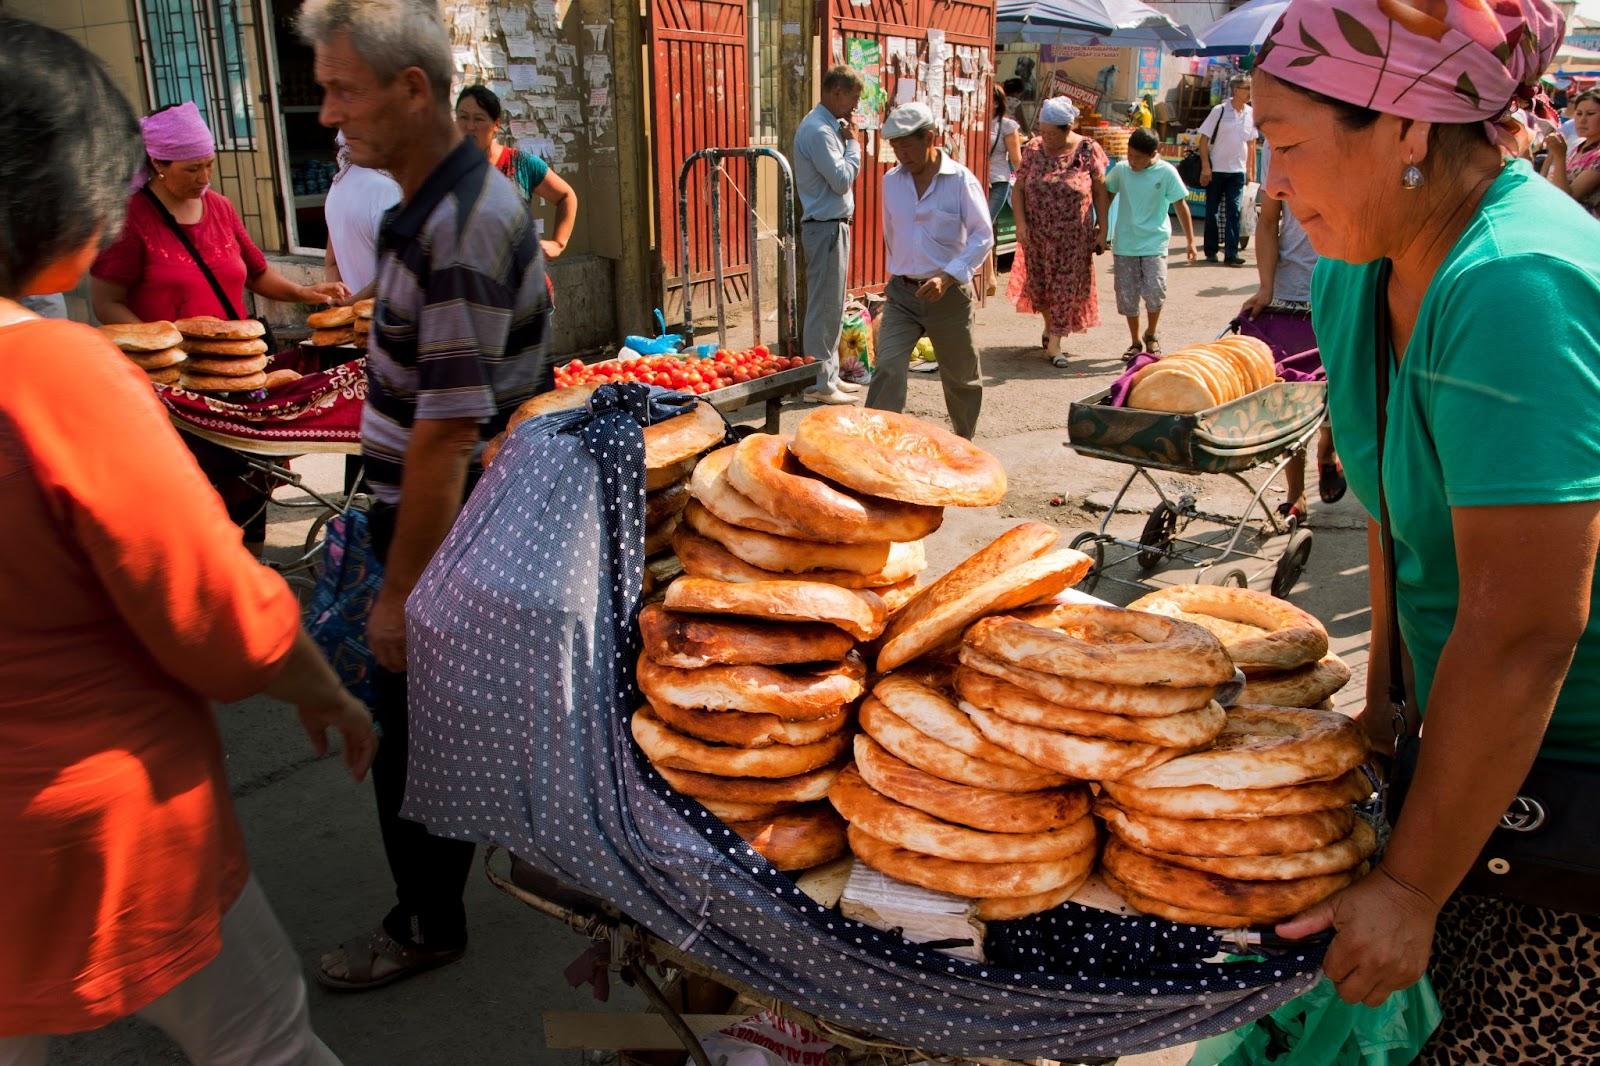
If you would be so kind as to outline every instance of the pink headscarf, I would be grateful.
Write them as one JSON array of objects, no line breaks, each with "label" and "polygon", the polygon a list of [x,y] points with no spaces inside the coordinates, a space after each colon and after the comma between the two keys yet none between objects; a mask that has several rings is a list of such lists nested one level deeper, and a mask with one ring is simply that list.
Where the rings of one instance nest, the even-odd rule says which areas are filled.
[{"label": "pink headscarf", "polygon": [[1256,67],[1288,83],[1362,107],[1414,120],[1444,123],[1483,121],[1490,142],[1511,145],[1521,125],[1506,116],[1519,89],[1535,84],[1552,61],[1564,37],[1565,18],[1550,0],[1292,0],[1257,57]]},{"label": "pink headscarf", "polygon": [[[213,155],[215,151],[214,138],[195,104],[191,100],[156,113],[140,120],[141,132],[146,153],[150,159],[167,161],[196,159]],[[136,179],[136,184],[142,184],[150,178],[147,168],[142,168]]]}]

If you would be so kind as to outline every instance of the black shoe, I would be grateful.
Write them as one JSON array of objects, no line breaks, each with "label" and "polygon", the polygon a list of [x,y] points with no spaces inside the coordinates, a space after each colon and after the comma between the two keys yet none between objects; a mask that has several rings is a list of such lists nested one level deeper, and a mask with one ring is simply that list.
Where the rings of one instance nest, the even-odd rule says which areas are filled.
[{"label": "black shoe", "polygon": [[1235,256],[1228,258],[1223,261],[1224,265],[1232,267],[1238,267],[1245,266],[1247,262],[1244,258]]},{"label": "black shoe", "polygon": [[1214,265],[1219,263],[1219,257],[1215,254],[1209,254],[1204,257],[1206,262]]}]

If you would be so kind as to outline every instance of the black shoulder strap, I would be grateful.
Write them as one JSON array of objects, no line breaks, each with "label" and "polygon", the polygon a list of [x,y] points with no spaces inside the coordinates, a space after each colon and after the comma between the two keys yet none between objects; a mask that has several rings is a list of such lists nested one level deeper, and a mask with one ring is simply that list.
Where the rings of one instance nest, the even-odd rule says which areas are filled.
[{"label": "black shoulder strap", "polygon": [[1220,127],[1223,117],[1223,108],[1228,106],[1226,101],[1218,105],[1214,112],[1216,116],[1217,121],[1211,134],[1205,134],[1204,122],[1200,130],[1201,136],[1207,136],[1214,143],[1217,135],[1220,131]]},{"label": "black shoulder strap", "polygon": [[1396,555],[1383,475],[1388,402],[1394,361],[1391,323],[1387,297],[1393,264],[1385,258],[1380,265],[1376,282],[1373,308],[1374,324],[1375,379],[1379,513],[1381,549],[1383,557],[1387,614],[1386,640],[1389,663],[1388,694],[1394,717],[1394,728],[1397,741],[1411,734],[1413,725],[1409,715],[1403,663],[1403,647],[1398,620],[1396,582]]},{"label": "black shoulder strap", "polygon": [[230,320],[237,321],[241,316],[205,260],[201,255],[186,232],[156,194],[146,185],[141,191],[155,207],[161,218],[177,238],[202,272]]}]

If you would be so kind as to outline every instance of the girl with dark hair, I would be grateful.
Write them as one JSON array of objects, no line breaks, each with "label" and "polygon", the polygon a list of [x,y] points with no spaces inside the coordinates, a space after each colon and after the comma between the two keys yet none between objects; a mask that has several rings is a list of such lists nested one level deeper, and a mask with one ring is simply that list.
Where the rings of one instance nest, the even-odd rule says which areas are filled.
[{"label": "girl with dark hair", "polygon": [[534,195],[556,208],[556,216],[553,233],[540,241],[546,258],[553,259],[562,254],[571,238],[578,212],[578,199],[573,189],[539,156],[502,143],[497,136],[502,130],[504,111],[499,97],[485,85],[466,86],[458,96],[456,104],[456,123],[463,136],[473,141],[488,155],[491,165],[516,183],[524,198],[530,202]]},{"label": "girl with dark hair", "polygon": [[[992,225],[1009,202],[1014,176],[1021,162],[1021,136],[1019,123],[1008,115],[1006,94],[997,86],[993,91],[993,110],[990,120],[992,126],[988,181],[988,205]],[[997,266],[995,254],[990,251],[988,292],[991,296],[997,292]]]},{"label": "girl with dark hair", "polygon": [[92,1029],[133,1013],[164,1029],[196,1063],[272,1063],[336,1066],[338,1060],[311,1031],[299,959],[250,870],[223,765],[222,747],[211,703],[262,693],[293,704],[316,750],[324,751],[328,728],[342,733],[346,765],[359,780],[376,749],[370,714],[343,687],[300,625],[297,598],[283,580],[247,554],[140,371],[99,332],[79,323],[39,319],[18,298],[75,287],[109,235],[119,231],[130,176],[141,158],[139,129],[124,99],[96,60],[69,37],[25,21],[0,19],[0,272],[0,545],[0,870],[0,1065],[40,1066],[51,1034]]}]

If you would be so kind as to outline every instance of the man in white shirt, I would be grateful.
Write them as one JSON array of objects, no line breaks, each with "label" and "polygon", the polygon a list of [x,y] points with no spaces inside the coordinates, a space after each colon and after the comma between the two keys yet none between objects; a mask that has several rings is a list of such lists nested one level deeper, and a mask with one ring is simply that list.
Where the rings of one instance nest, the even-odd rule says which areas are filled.
[{"label": "man in white shirt", "polygon": [[370,297],[377,267],[377,236],[384,214],[401,199],[401,189],[389,175],[381,171],[353,165],[342,132],[336,135],[338,170],[326,198],[324,209],[328,235],[324,273],[326,281],[342,281],[356,298]]},{"label": "man in white shirt", "polygon": [[850,256],[850,232],[853,221],[853,188],[863,160],[859,132],[850,120],[864,88],[861,76],[848,66],[837,66],[823,75],[821,101],[797,128],[792,159],[801,208],[801,238],[805,255],[807,294],[802,340],[804,353],[817,359],[818,381],[805,394],[805,399],[828,404],[854,404],[859,387],[840,378],[838,354]]},{"label": "man in white shirt", "polygon": [[994,243],[985,190],[976,176],[941,150],[935,117],[927,105],[916,101],[895,109],[884,123],[881,135],[889,139],[898,163],[883,179],[883,227],[890,277],[879,335],[876,372],[868,394],[867,407],[897,411],[904,410],[908,364],[917,342],[926,335],[933,345],[949,414],[956,433],[969,440],[974,436],[982,403],[981,370],[972,335],[975,295],[971,282]]},{"label": "man in white shirt", "polygon": [[1245,261],[1239,255],[1239,247],[1242,195],[1246,184],[1255,180],[1255,149],[1258,135],[1253,122],[1253,110],[1249,103],[1251,92],[1250,78],[1240,75],[1230,80],[1231,99],[1214,107],[1200,128],[1199,154],[1202,162],[1201,183],[1206,189],[1206,208],[1204,248],[1207,261],[1216,263],[1220,244],[1224,253],[1224,262],[1230,266],[1243,266]]}]

